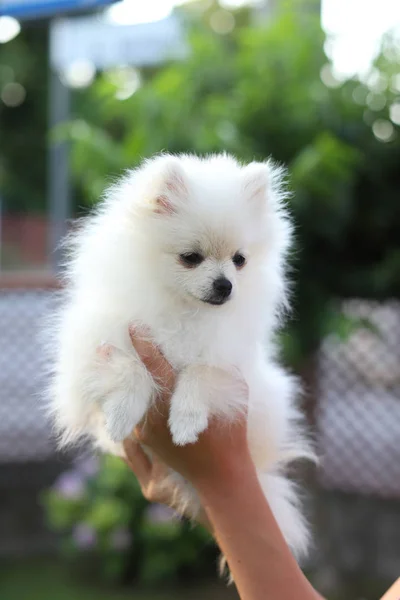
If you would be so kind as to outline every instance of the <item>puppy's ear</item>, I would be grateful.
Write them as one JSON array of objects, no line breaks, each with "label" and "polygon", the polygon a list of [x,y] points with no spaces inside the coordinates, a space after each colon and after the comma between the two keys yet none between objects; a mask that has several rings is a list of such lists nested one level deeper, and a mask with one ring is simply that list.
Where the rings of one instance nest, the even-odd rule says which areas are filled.
[{"label": "puppy's ear", "polygon": [[176,213],[179,209],[179,205],[185,202],[188,196],[188,190],[185,178],[185,174],[180,163],[179,159],[172,156],[163,157],[160,167],[159,177],[157,183],[157,190],[155,196],[155,212],[158,214],[164,214],[166,215]]},{"label": "puppy's ear", "polygon": [[242,175],[243,179],[243,192],[248,202],[259,205],[260,207],[266,203],[267,197],[267,192],[270,185],[270,171],[267,163],[253,162],[244,167]]}]

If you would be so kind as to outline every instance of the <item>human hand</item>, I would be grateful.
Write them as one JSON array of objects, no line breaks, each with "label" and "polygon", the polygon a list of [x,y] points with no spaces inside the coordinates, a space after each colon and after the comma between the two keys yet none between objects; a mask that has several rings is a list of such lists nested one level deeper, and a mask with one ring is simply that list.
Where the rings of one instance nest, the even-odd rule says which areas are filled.
[{"label": "human hand", "polygon": [[[176,489],[170,482],[168,478],[170,470],[154,453],[151,460],[144,451],[139,442],[133,439],[128,439],[124,441],[125,461],[136,477],[139,483],[144,497],[150,502],[155,503],[164,504],[174,509],[178,508],[180,512],[189,518],[193,518],[193,515],[182,512],[181,506],[176,506]],[[200,509],[196,515],[196,521],[212,532],[212,527],[202,507]]]},{"label": "human hand", "polygon": [[[200,435],[197,443],[180,446],[173,444],[168,426],[169,402],[176,383],[176,374],[160,351],[150,340],[134,330],[130,330],[132,343],[142,361],[160,388],[160,395],[155,405],[150,410],[142,424],[135,429],[134,436],[139,443],[150,448],[157,458],[154,472],[150,466],[150,461],[135,441],[125,440],[124,445],[127,455],[131,455],[142,478],[145,493],[153,493],[160,488],[155,481],[162,471],[159,463],[166,465],[179,473],[197,487],[206,482],[220,483],[233,474],[238,475],[238,471],[246,468],[251,460],[247,442],[247,432],[246,415],[239,415],[235,421],[225,423],[213,418],[207,430]],[[238,385],[243,385],[243,381],[238,381]]]},{"label": "human hand", "polygon": [[[176,375],[157,347],[131,331],[132,343],[145,366],[159,385],[160,395],[157,403],[150,410],[142,424],[135,428],[135,437],[137,441],[125,440],[124,445],[131,468],[137,475],[145,494],[149,499],[168,503],[157,484],[167,465],[190,481],[198,491],[203,507],[201,514],[227,559],[240,596],[244,600],[259,600],[267,597],[292,598],[294,594],[303,600],[323,600],[311,586],[300,570],[283,537],[260,485],[247,443],[247,421],[246,414],[229,423],[211,420],[206,431],[201,433],[197,442],[183,446],[174,446],[168,426],[169,402],[175,386]],[[150,462],[140,448],[140,443],[150,448],[154,456],[154,463]]]}]

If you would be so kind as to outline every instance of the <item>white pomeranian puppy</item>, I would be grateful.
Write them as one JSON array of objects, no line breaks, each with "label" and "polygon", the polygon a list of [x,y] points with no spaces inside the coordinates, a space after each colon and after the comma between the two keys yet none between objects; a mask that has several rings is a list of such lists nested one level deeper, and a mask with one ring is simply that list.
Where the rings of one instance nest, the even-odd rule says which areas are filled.
[{"label": "white pomeranian puppy", "polygon": [[[200,158],[190,155],[175,156],[164,154],[147,161],[108,190],[95,213],[71,236],[64,299],[52,326],[51,356],[54,366],[50,389],[50,405],[62,443],[70,443],[87,436],[106,452],[122,453],[121,441],[130,434],[157,396],[157,386],[131,345],[129,326],[144,326],[179,375],[170,406],[169,425],[174,443],[182,445],[195,442],[213,414],[228,421],[247,409],[249,446],[267,498],[285,538],[297,556],[307,548],[307,529],[299,507],[297,491],[284,472],[291,461],[313,456],[294,403],[298,385],[276,362],[272,338],[286,303],[285,260],[291,237],[291,225],[284,204],[286,194],[282,184],[282,171],[270,162],[241,165],[227,154]],[[174,485],[186,513],[194,515],[199,505],[194,492],[177,474],[172,474],[168,485]],[[103,343],[112,346],[113,352],[98,352]]]}]

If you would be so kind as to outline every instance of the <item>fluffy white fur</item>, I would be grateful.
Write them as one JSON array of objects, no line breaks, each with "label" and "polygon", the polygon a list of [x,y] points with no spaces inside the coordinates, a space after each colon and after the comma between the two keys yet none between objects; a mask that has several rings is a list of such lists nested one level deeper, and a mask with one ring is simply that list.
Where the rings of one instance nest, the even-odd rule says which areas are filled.
[{"label": "fluffy white fur", "polygon": [[[70,251],[66,269],[66,289],[61,307],[51,328],[53,333],[51,348],[54,367],[50,390],[50,403],[62,444],[75,442],[84,435],[105,451],[121,453],[121,440],[130,434],[156,396],[157,388],[132,347],[128,332],[129,325],[146,326],[168,360],[179,373],[178,383],[171,402],[169,424],[175,444],[193,443],[206,426],[210,415],[218,415],[227,420],[234,419],[248,403],[248,439],[261,483],[277,520],[289,544],[297,556],[307,548],[307,530],[300,511],[297,492],[284,473],[290,461],[312,456],[294,401],[297,391],[296,382],[276,362],[272,338],[286,301],[285,258],[291,240],[291,225],[284,205],[285,197],[281,170],[269,162],[242,166],[230,156],[220,155],[206,157],[161,155],[147,161],[108,190],[95,213],[86,219],[69,241]],[[173,472],[167,484],[176,486],[178,503],[194,515],[198,505],[194,492]],[[232,294],[225,303],[218,305],[207,303],[213,293],[213,282],[222,276],[232,282]],[[182,262],[181,255],[197,252],[205,259],[199,265],[190,268]],[[237,268],[232,259],[239,251],[247,260],[243,267]],[[98,353],[103,343],[112,344],[114,352]]]}]

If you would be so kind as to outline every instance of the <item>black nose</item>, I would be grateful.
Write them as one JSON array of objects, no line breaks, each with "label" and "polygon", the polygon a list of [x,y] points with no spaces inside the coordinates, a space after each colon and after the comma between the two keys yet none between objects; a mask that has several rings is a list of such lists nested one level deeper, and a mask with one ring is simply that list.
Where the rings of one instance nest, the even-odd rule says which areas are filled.
[{"label": "black nose", "polygon": [[232,289],[232,284],[228,279],[224,277],[220,277],[214,281],[213,286],[215,293],[219,296],[223,298],[228,298],[231,293]]}]

